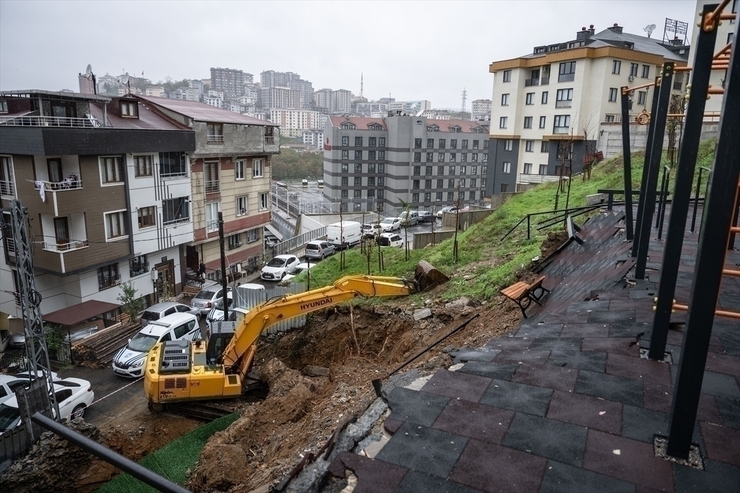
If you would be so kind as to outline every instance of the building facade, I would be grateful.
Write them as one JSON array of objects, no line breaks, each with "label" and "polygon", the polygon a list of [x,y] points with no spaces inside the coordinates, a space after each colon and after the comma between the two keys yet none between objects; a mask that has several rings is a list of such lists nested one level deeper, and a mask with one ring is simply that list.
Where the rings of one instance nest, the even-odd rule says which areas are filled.
[{"label": "building facade", "polygon": [[327,116],[318,112],[309,110],[295,109],[270,109],[270,121],[280,127],[281,135],[292,137],[298,137],[302,136],[304,130],[323,129]]},{"label": "building facade", "polygon": [[461,120],[436,120],[396,114],[385,118],[375,118],[332,116],[327,121],[324,133],[324,195],[330,200],[341,204],[343,209],[351,212],[389,210],[403,207],[403,203],[410,203],[414,208],[435,209],[458,203],[462,206],[482,204],[486,181],[488,153],[488,128],[476,122]]},{"label": "building facade", "polygon": [[[592,26],[579,31],[574,40],[534,48],[533,53],[518,58],[493,62],[488,69],[494,76],[491,118],[487,195],[518,191],[524,185],[557,178],[560,174],[577,173],[583,168],[584,156],[594,155],[601,122],[615,124],[621,120],[620,88],[624,86],[642,86],[653,82],[664,62],[673,61],[679,66],[686,66],[689,50],[687,46],[665,45],[656,39],[625,33],[617,24],[597,34]],[[638,88],[632,96],[630,121],[644,110],[649,112],[654,86]],[[677,78],[674,83],[674,94],[681,95],[686,83]]]},{"label": "building facade", "polygon": [[492,104],[491,100],[487,99],[480,99],[472,101],[471,107],[471,116],[472,120],[479,121],[490,121],[491,115]]},{"label": "building facade", "polygon": [[[28,210],[37,291],[42,295],[41,314],[71,309],[85,302],[94,301],[115,305],[123,282],[131,282],[138,294],[152,301],[164,295],[178,294],[182,276],[180,248],[193,241],[193,226],[190,220],[190,171],[187,163],[195,148],[195,134],[190,128],[166,118],[132,96],[117,98],[89,95],[35,91],[0,92],[0,197],[3,208],[16,199]],[[20,316],[13,294],[18,291],[14,244],[8,234],[3,234],[0,269],[0,320]]]},{"label": "building facade", "polygon": [[225,98],[229,99],[236,98],[244,95],[245,74],[242,70],[225,68],[212,68],[210,69],[211,77],[211,89],[223,92]]}]

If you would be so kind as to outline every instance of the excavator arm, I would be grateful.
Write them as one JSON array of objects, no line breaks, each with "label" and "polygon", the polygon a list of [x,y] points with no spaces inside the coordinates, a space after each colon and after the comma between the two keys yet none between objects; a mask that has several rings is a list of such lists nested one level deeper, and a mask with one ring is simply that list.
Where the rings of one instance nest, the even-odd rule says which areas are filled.
[{"label": "excavator arm", "polygon": [[415,282],[395,277],[367,276],[347,276],[336,281],[333,285],[298,294],[285,296],[267,301],[250,310],[238,326],[233,337],[223,353],[222,361],[223,365],[244,377],[251,367],[255,352],[255,344],[263,331],[278,322],[340,304],[356,297],[376,297],[405,296],[417,291]]}]

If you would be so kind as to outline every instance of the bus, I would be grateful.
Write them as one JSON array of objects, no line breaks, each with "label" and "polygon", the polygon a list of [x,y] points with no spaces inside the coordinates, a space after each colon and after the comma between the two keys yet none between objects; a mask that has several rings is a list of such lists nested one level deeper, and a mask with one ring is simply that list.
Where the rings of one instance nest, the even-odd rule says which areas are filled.
[{"label": "bus", "polygon": [[323,188],[324,186],[324,181],[320,179],[318,180],[317,181],[317,187],[319,188]]},{"label": "bus", "polygon": [[302,186],[303,188],[307,188],[308,186],[308,181],[307,179],[303,179],[302,182]]}]

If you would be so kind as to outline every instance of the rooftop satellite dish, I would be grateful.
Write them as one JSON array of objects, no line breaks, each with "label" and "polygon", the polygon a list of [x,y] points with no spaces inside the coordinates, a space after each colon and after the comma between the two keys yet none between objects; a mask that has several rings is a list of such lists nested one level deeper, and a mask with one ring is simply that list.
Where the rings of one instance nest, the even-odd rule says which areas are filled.
[{"label": "rooftop satellite dish", "polygon": [[89,77],[92,73],[92,69],[91,64],[88,64],[86,68],[86,76],[88,76]]},{"label": "rooftop satellite dish", "polygon": [[130,77],[128,73],[126,73],[119,79],[119,83],[123,85],[127,85],[129,82]]},{"label": "rooftop satellite dish", "polygon": [[655,24],[651,24],[643,28],[644,30],[647,34],[648,38],[650,38],[652,33],[656,28],[656,26]]}]

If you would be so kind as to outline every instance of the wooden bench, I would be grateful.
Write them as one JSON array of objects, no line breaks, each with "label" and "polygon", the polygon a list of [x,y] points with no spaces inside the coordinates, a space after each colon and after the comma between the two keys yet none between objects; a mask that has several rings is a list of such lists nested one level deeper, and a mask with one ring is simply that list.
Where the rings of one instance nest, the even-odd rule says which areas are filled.
[{"label": "wooden bench", "polygon": [[526,310],[534,300],[536,304],[541,305],[540,301],[545,294],[551,291],[542,286],[545,276],[540,276],[531,283],[520,281],[500,291],[501,294],[515,302],[520,308],[523,314],[524,318],[527,318]]}]

